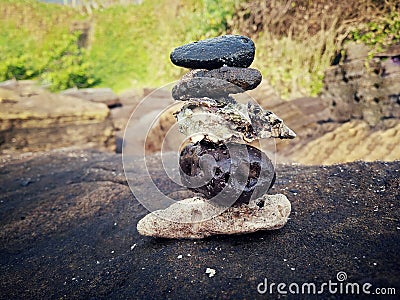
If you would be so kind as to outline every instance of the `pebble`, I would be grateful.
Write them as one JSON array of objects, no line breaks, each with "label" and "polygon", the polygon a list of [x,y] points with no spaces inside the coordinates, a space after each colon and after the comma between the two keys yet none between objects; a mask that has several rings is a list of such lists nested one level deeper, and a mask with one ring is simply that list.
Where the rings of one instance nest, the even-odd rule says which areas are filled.
[{"label": "pebble", "polygon": [[212,277],[216,274],[216,270],[211,268],[206,268],[206,272],[204,272],[210,276],[208,277]]},{"label": "pebble", "polygon": [[192,78],[201,77],[214,78],[218,79],[225,80],[237,86],[243,90],[251,90],[257,87],[261,83],[262,79],[262,75],[259,70],[251,68],[243,68],[223,66],[223,67],[216,69],[211,70],[199,69],[193,70],[184,76],[184,78]]},{"label": "pebble", "polygon": [[182,67],[194,69],[215,69],[225,66],[248,68],[254,60],[255,50],[255,46],[253,41],[248,37],[237,35],[224,35],[191,43],[175,48],[170,55],[170,58],[173,64]]}]

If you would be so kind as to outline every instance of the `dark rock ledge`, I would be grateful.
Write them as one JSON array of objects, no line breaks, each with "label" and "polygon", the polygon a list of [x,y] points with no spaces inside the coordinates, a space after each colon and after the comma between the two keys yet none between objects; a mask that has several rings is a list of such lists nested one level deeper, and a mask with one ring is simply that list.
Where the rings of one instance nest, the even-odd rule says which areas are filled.
[{"label": "dark rock ledge", "polygon": [[[297,283],[310,282],[320,284],[329,280],[335,281],[338,271],[347,272],[347,282],[370,283],[375,287],[395,287],[400,294],[400,211],[399,206],[400,162],[357,162],[326,167],[320,166],[277,165],[277,181],[271,193],[281,192],[287,195],[292,204],[292,215],[287,225],[280,230],[240,236],[222,236],[198,240],[166,240],[138,236],[135,223],[148,212],[134,198],[125,182],[120,155],[93,152],[60,150],[38,154],[24,154],[13,157],[0,156],[0,299],[70,299],[74,298],[95,299],[151,299],[186,298],[190,295],[195,298],[246,299],[277,297],[276,288],[274,295],[258,295],[256,286],[266,278],[271,282]],[[158,159],[155,155],[151,160],[150,169],[157,184],[167,193],[180,189],[169,182],[159,168]],[[215,276],[211,277],[205,272],[208,267],[215,270]],[[324,298],[342,298],[338,295],[324,294]],[[295,295],[296,299],[310,297]]]}]

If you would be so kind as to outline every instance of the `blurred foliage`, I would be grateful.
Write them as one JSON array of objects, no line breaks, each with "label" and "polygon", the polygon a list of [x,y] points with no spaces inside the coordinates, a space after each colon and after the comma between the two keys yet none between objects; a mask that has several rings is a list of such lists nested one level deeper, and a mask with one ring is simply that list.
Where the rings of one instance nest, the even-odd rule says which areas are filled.
[{"label": "blurred foliage", "polygon": [[86,60],[86,53],[84,49],[78,49],[77,42],[78,33],[73,34],[64,34],[56,40],[54,40],[50,48],[41,52],[36,52],[25,51],[18,53],[7,52],[0,45],[0,52],[3,58],[0,67],[0,80],[2,81],[15,78],[19,80],[36,78],[45,85],[49,85],[52,91],[63,90],[72,87],[76,87],[81,88],[93,86],[99,83],[100,79],[95,77],[90,64]]},{"label": "blurred foliage", "polygon": [[192,0],[181,1],[177,0],[146,0],[141,5],[125,6],[113,6],[93,14],[93,20],[95,27],[90,55],[90,60],[95,66],[96,74],[101,74],[102,85],[112,87],[118,91],[131,86],[155,86],[162,85],[179,78],[185,70],[175,66],[170,62],[169,55],[172,50],[179,45],[204,38],[216,36],[226,32],[229,18],[234,12],[234,1],[226,0],[219,1],[215,0],[204,0],[200,1]]},{"label": "blurred foliage", "polygon": [[88,62],[87,51],[84,49],[79,49],[77,41],[79,36],[79,32],[75,32],[74,34],[63,34],[60,39],[54,41],[54,47],[52,51],[43,53],[43,57],[49,58],[39,77],[44,84],[49,84],[52,91],[62,90],[73,87],[81,88],[90,87],[100,83],[101,79],[95,76],[92,65]]},{"label": "blurred foliage", "polygon": [[378,19],[374,21],[369,22],[365,24],[360,24],[356,29],[352,30],[348,38],[350,40],[362,42],[369,46],[373,46],[373,50],[369,53],[371,57],[378,52],[382,51],[384,47],[400,42],[400,13],[394,10],[391,13]]},{"label": "blurred foliage", "polygon": [[260,0],[247,0],[240,3],[239,8],[233,18],[233,29],[251,37],[256,41],[257,49],[254,66],[260,69],[264,77],[275,89],[280,96],[287,99],[305,96],[316,96],[321,92],[323,85],[324,71],[329,68],[337,54],[341,52],[344,41],[354,38],[367,43],[372,43],[382,47],[396,42],[399,33],[398,16],[400,9],[400,2],[396,0],[351,0],[338,2],[329,0],[272,0],[268,1]]},{"label": "blurred foliage", "polygon": [[232,17],[235,12],[235,9],[238,5],[239,1],[225,0],[203,0],[203,11],[196,16],[203,25],[202,29],[200,30],[204,33],[197,37],[198,39],[214,37],[226,33],[227,29],[232,23]]},{"label": "blurred foliage", "polygon": [[318,34],[305,40],[297,40],[290,37],[283,37],[279,39],[273,38],[269,36],[265,37],[266,34],[262,34],[257,41],[258,48],[253,66],[260,69],[264,77],[274,88],[283,99],[291,99],[304,96],[316,96],[322,90],[323,84],[324,70],[329,67],[334,50],[328,51],[323,49],[326,42],[333,49],[333,42],[334,38],[332,34],[324,33],[324,35]]},{"label": "blurred foliage", "polygon": [[[249,35],[256,43],[257,51],[253,66],[260,69],[265,79],[285,98],[291,98],[309,95],[317,95],[322,89],[324,72],[341,46],[343,40],[351,39],[375,45],[377,49],[400,39],[398,4],[393,0],[370,0],[364,1],[350,0],[339,4],[328,0],[270,0],[145,0],[138,4],[114,5],[112,0],[108,6],[90,7],[74,7],[42,3],[35,0],[0,0],[0,80],[11,79],[36,79],[49,86],[52,90],[60,90],[72,87],[102,86],[111,88],[118,92],[129,88],[156,87],[178,79],[188,70],[174,66],[168,56],[174,48],[186,43],[227,33]],[[71,25],[84,21],[90,25],[85,48],[78,47],[81,32]]]},{"label": "blurred foliage", "polygon": [[28,79],[37,79],[43,84],[48,85],[52,91],[62,90],[72,87],[89,87],[99,83],[100,79],[94,75],[92,67],[87,61],[87,54],[85,49],[79,49],[77,41],[81,32],[69,32],[69,20],[77,12],[72,12],[64,7],[57,5],[48,5],[34,1],[13,1],[1,0],[0,5],[2,16],[0,22],[2,29],[0,36],[0,55],[2,59],[0,66],[0,81],[14,78],[19,80]]},{"label": "blurred foliage", "polygon": [[[200,39],[219,35],[225,33],[234,11],[236,2],[228,0],[189,0],[185,1],[175,0],[148,0],[136,5],[112,5],[94,10],[88,15],[86,7],[73,7],[51,4],[40,3],[34,0],[0,0],[0,25],[2,29],[0,33],[0,54],[2,58],[0,65],[0,80],[15,79],[37,79],[50,86],[51,90],[61,90],[71,87],[107,86],[119,91],[132,87],[157,86],[178,79],[184,70],[170,64],[169,53],[177,46]],[[87,20],[91,26],[87,48],[78,48],[79,32],[72,33],[71,26],[74,22]]]}]

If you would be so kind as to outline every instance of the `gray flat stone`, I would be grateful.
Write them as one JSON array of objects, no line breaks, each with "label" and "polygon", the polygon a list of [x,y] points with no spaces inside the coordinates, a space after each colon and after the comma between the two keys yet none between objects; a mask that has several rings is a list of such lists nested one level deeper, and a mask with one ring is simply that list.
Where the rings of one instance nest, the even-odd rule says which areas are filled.
[{"label": "gray flat stone", "polygon": [[209,98],[214,99],[219,102],[226,100],[230,94],[242,93],[243,89],[225,80],[218,79],[205,77],[196,77],[194,78],[185,78],[180,80],[174,87],[172,91],[172,97],[176,100],[189,100],[192,98],[201,98],[205,97]]},{"label": "gray flat stone", "polygon": [[170,55],[170,58],[173,63],[178,66],[194,69],[214,69],[219,68],[225,65],[235,67],[249,67],[253,61],[255,53],[255,46],[253,41],[247,37],[236,35],[224,35],[191,43],[175,48]]},{"label": "gray flat stone", "polygon": [[79,89],[75,88],[71,88],[61,92],[60,94],[63,95],[74,97],[87,100],[94,102],[103,103],[107,105],[110,109],[113,108],[122,106],[118,96],[109,88],[85,88]]},{"label": "gray flat stone", "polygon": [[229,67],[225,66],[220,68],[212,70],[193,70],[184,76],[184,78],[197,77],[207,77],[225,80],[239,87],[243,90],[251,90],[257,87],[261,83],[262,79],[262,74],[256,69],[251,68],[247,68]]}]

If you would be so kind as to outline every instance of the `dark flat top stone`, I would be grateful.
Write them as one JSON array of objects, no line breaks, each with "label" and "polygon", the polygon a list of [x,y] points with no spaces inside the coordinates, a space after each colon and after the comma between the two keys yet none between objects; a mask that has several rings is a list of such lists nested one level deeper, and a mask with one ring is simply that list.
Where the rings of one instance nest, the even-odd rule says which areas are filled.
[{"label": "dark flat top stone", "polygon": [[[41,154],[25,155],[14,158],[0,158],[0,299],[76,299],[185,299],[189,297],[205,299],[237,299],[278,298],[278,293],[261,295],[257,294],[257,285],[267,278],[269,282],[297,283],[312,282],[319,285],[330,280],[337,283],[336,274],[340,271],[347,272],[347,282],[371,283],[373,287],[395,287],[398,294],[400,287],[400,211],[399,206],[400,162],[359,162],[329,166],[277,165],[277,180],[271,193],[284,193],[292,203],[292,213],[287,225],[280,230],[239,236],[219,236],[196,241],[157,239],[139,236],[135,225],[147,212],[132,195],[123,175],[121,156],[96,152],[70,151],[54,151]],[[180,188],[171,183],[160,169],[159,159],[150,156],[149,169],[160,189],[167,193]],[[319,298],[344,299],[343,295],[325,293]],[[210,278],[206,273],[206,268],[216,269],[216,275]],[[310,295],[289,295],[293,299],[309,299]],[[137,186],[141,185],[141,179],[138,175]]]},{"label": "dark flat top stone", "polygon": [[191,43],[175,48],[170,55],[170,58],[173,63],[178,66],[194,69],[215,69],[223,66],[242,67],[249,67],[253,61],[255,53],[255,46],[253,41],[247,37],[236,35],[224,35]]}]

